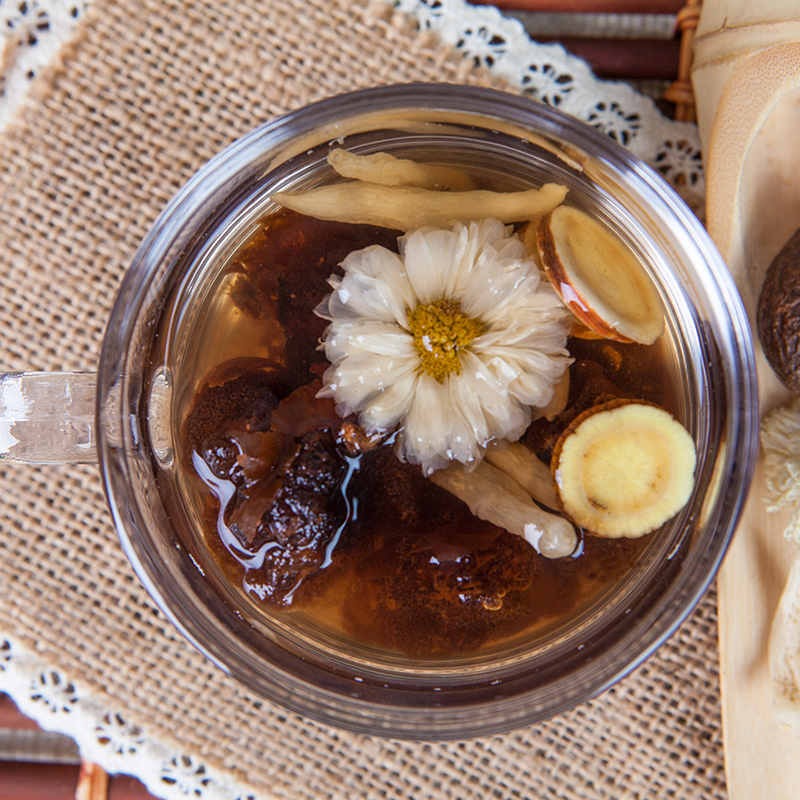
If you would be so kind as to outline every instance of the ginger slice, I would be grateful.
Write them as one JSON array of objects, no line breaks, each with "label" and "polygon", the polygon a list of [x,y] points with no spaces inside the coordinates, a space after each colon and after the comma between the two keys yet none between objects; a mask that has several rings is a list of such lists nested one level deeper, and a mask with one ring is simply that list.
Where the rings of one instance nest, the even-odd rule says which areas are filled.
[{"label": "ginger slice", "polygon": [[598,535],[609,538],[638,538],[658,528],[682,509],[690,498],[695,483],[696,448],[690,433],[665,410],[652,404],[627,400],[614,400],[584,412],[563,432],[555,447],[551,466],[556,485],[560,508],[577,524]]},{"label": "ginger slice", "polygon": [[470,178],[462,171],[454,168],[436,165],[423,164],[409,159],[400,159],[383,151],[362,156],[340,148],[334,148],[327,157],[328,162],[338,174],[345,178],[389,186],[411,186],[436,190],[465,191],[474,189],[474,185]]},{"label": "ginger slice", "polygon": [[599,222],[580,210],[561,205],[538,222],[537,233],[539,256],[545,272],[564,302],[581,322],[594,332],[612,340],[650,344],[656,341],[664,331],[664,310],[658,291],[641,263],[622,241]]},{"label": "ginger slice", "polygon": [[300,192],[278,192],[271,197],[278,204],[305,215],[320,219],[356,224],[369,224],[408,232],[426,226],[446,227],[455,220],[475,220],[494,218],[506,223],[520,221],[535,215],[549,212],[561,203],[567,192],[567,187],[557,184],[546,184],[540,188],[506,193],[483,190],[456,192],[445,192],[407,186],[384,186],[377,184],[358,182],[348,182],[322,186]]},{"label": "ginger slice", "polygon": [[448,491],[466,503],[472,513],[478,517],[524,538],[537,552],[549,558],[559,558],[571,555],[577,547],[578,537],[572,525],[564,518],[547,512],[537,506],[523,488],[504,472],[483,461],[471,471],[466,471],[461,464],[455,463],[430,475],[429,480]]}]

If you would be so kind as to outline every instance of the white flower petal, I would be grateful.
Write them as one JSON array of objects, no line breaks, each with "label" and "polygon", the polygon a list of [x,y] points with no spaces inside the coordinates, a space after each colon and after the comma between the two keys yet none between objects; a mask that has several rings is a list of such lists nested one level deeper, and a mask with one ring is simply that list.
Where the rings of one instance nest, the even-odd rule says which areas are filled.
[{"label": "white flower petal", "polygon": [[[509,236],[509,227],[496,219],[487,218],[482,220],[470,222],[466,229],[468,233],[472,248],[471,260],[476,261],[487,257],[494,261],[497,257],[498,249],[509,245],[513,247],[517,243],[522,244],[516,236]],[[524,247],[519,254],[519,258],[525,258]]]},{"label": "white flower petal", "polygon": [[451,459],[467,464],[476,462],[482,455],[482,449],[492,435],[485,415],[482,410],[478,393],[474,392],[468,380],[463,380],[460,376],[450,376],[445,382],[446,407],[449,415],[449,433],[448,454]]},{"label": "white flower petal", "polygon": [[561,300],[548,284],[544,284],[537,273],[518,268],[501,272],[495,269],[488,275],[477,275],[465,294],[462,307],[466,313],[480,318],[489,326],[508,324],[508,320],[528,310],[536,314],[560,309],[559,313],[564,316],[566,312]]},{"label": "white flower petal", "polygon": [[552,397],[553,387],[569,365],[570,359],[563,357],[559,359],[545,356],[535,351],[523,351],[513,348],[495,350],[490,358],[485,359],[485,366],[494,374],[506,378],[514,375],[508,383],[506,391],[509,396],[524,404],[539,407],[546,405]]},{"label": "white flower petal", "polygon": [[447,448],[447,427],[442,424],[447,412],[443,405],[444,394],[442,385],[428,375],[421,373],[416,383],[414,398],[403,423],[403,429],[398,440],[398,449],[406,460],[424,465],[433,458],[445,455]]},{"label": "white flower petal", "polygon": [[403,263],[398,255],[380,246],[372,246],[348,255],[342,264],[346,276],[338,281],[331,280],[333,290],[327,301],[327,316],[331,319],[356,319],[364,317],[390,322],[405,322],[407,305],[416,301],[407,279]]},{"label": "white flower petal", "polygon": [[421,374],[415,369],[407,369],[404,367],[396,371],[392,381],[385,391],[373,396],[369,402],[365,403],[359,417],[360,422],[369,433],[381,429],[392,429],[406,417],[417,394],[417,384]]},{"label": "white flower petal", "polygon": [[356,413],[373,397],[381,391],[376,386],[368,382],[356,372],[340,366],[327,368],[323,378],[323,388],[317,393],[317,397],[332,397],[336,402],[336,411],[338,415],[344,418]]},{"label": "white flower petal", "polygon": [[472,341],[470,348],[475,353],[487,353],[496,347],[518,347],[536,350],[547,355],[563,355],[566,351],[566,327],[563,322],[556,320],[541,319],[538,323],[531,319],[531,314],[524,314],[517,318],[509,318],[506,323],[488,327],[486,331]]},{"label": "white flower petal", "polygon": [[509,394],[509,387],[518,377],[516,371],[506,372],[486,363],[472,353],[464,353],[462,357],[462,371],[459,377],[463,393],[472,392],[476,397],[478,406],[486,421],[487,440],[494,438],[509,438],[513,440],[520,437],[531,420],[531,410],[525,405],[521,404]]},{"label": "white flower petal", "polygon": [[361,411],[376,395],[393,391],[396,383],[415,373],[417,366],[417,359],[389,358],[382,358],[367,354],[355,355],[339,362],[335,367],[329,382],[335,384],[335,396],[337,402],[343,402],[351,409],[349,413]]},{"label": "white flower petal", "polygon": [[420,304],[429,304],[450,296],[453,281],[452,274],[460,263],[459,251],[462,247],[459,234],[446,230],[424,228],[405,235],[399,241],[400,250],[405,262],[406,274]]},{"label": "white flower petal", "polygon": [[370,354],[381,357],[411,359],[417,359],[411,335],[397,324],[368,320],[348,322],[336,322],[330,325],[324,337],[325,356],[333,363],[355,354]]}]

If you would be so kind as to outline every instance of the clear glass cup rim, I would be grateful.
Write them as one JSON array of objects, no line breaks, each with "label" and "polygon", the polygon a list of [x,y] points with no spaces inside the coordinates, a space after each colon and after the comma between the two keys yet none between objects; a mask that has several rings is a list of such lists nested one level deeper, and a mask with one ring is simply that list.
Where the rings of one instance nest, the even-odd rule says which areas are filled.
[{"label": "clear glass cup rim", "polygon": [[[604,134],[554,109],[521,96],[481,88],[447,84],[403,84],[362,90],[326,99],[262,124],[211,159],[182,187],[151,227],[127,272],[110,316],[98,373],[98,453],[107,497],[125,550],[144,585],[164,613],[199,650],[243,682],[298,712],[356,731],[414,738],[453,738],[494,733],[560,713],[606,689],[649,657],[684,621],[712,582],[729,542],[751,481],[757,442],[757,399],[754,359],[747,317],[728,271],[695,215],[657,173]],[[245,659],[237,664],[236,642],[210,643],[185,606],[186,600],[164,586],[140,539],[120,510],[128,501],[125,489],[127,464],[124,452],[110,432],[125,421],[112,418],[111,390],[129,385],[132,376],[126,374],[127,351],[160,256],[206,214],[229,181],[265,152],[278,154],[300,135],[323,131],[333,141],[339,123],[361,114],[370,115],[396,109],[470,114],[511,123],[564,139],[621,175],[667,223],[684,229],[694,240],[705,286],[719,296],[729,318],[729,328],[717,332],[727,365],[728,412],[726,433],[729,456],[728,492],[720,498],[716,518],[720,532],[697,574],[679,579],[666,598],[663,611],[640,640],[621,643],[615,652],[599,653],[591,684],[567,687],[544,710],[524,693],[504,699],[472,702],[445,710],[419,706],[413,697],[406,709],[368,700],[347,705],[339,694],[283,674],[263,679]]]}]

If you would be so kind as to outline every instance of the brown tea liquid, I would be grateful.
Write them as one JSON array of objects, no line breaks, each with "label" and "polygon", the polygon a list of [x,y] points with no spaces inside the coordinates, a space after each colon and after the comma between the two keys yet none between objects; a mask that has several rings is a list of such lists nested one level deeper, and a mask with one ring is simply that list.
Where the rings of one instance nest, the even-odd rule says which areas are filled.
[{"label": "brown tea liquid", "polygon": [[[611,540],[585,534],[574,556],[552,560],[540,556],[524,540],[473,516],[462,502],[424,478],[419,467],[399,462],[390,444],[352,440],[356,427],[344,430],[331,401],[315,399],[326,362],[317,347],[326,325],[313,311],[329,290],[326,280],[348,253],[376,243],[396,251],[397,231],[320,221],[285,212],[263,221],[236,252],[192,323],[194,349],[187,354],[176,388],[176,462],[181,500],[199,533],[192,545],[197,563],[270,613],[292,616],[366,646],[423,658],[469,653],[557,624],[597,602],[633,569],[658,532],[642,538]],[[521,440],[547,463],[560,432],[582,411],[613,396],[648,400],[675,412],[667,355],[661,343],[648,347],[597,340],[571,339],[570,395],[566,410],[553,421],[536,420]]]}]

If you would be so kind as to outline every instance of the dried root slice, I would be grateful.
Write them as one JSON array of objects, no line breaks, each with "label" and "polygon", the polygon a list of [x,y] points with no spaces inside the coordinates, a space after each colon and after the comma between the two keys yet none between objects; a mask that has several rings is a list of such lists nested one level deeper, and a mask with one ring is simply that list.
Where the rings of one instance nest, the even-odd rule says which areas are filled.
[{"label": "dried root slice", "polygon": [[561,203],[567,192],[566,187],[558,184],[546,184],[540,189],[503,193],[481,190],[458,192],[442,192],[407,186],[384,186],[370,183],[351,182],[328,185],[300,192],[278,192],[271,199],[285,207],[314,218],[356,224],[369,224],[401,231],[410,231],[426,226],[447,227],[453,220],[474,220],[493,218],[508,223],[526,219],[533,215],[549,212]]},{"label": "dried root slice", "polygon": [[516,482],[502,471],[483,461],[473,470],[468,472],[458,463],[431,474],[430,480],[453,494],[467,504],[473,514],[484,520],[525,538],[539,553],[549,558],[558,558],[572,555],[577,545],[577,535],[571,524],[562,517],[549,513],[539,508]]},{"label": "dried root slice", "polygon": [[664,309],[656,288],[639,260],[620,240],[601,224],[583,212],[573,208],[562,206],[540,220],[537,229],[537,240],[540,259],[546,274],[564,302],[581,322],[596,333],[612,340],[653,344],[664,331]]},{"label": "dried root slice", "polygon": [[776,719],[783,725],[800,730],[800,554],[794,562],[780,600],[772,626],[769,644],[769,659],[770,675],[773,692],[773,705]]},{"label": "dried root slice", "polygon": [[555,488],[550,467],[539,459],[531,450],[521,443],[512,443],[503,441],[488,449],[485,455],[485,460],[490,464],[508,475],[538,503],[553,509],[558,508]]},{"label": "dried root slice", "polygon": [[693,490],[696,453],[694,442],[687,430],[667,412],[655,405],[627,400],[614,400],[584,412],[562,433],[554,451],[552,465],[560,508],[577,524],[603,537],[614,538],[622,537],[637,538],[658,528],[685,506]]},{"label": "dried root slice", "polygon": [[388,153],[382,152],[366,155],[359,155],[337,147],[328,154],[328,162],[338,174],[345,178],[388,186],[410,186],[428,189],[455,191],[466,191],[474,189],[474,184],[464,172],[450,167],[423,164],[407,159],[399,159]]}]

